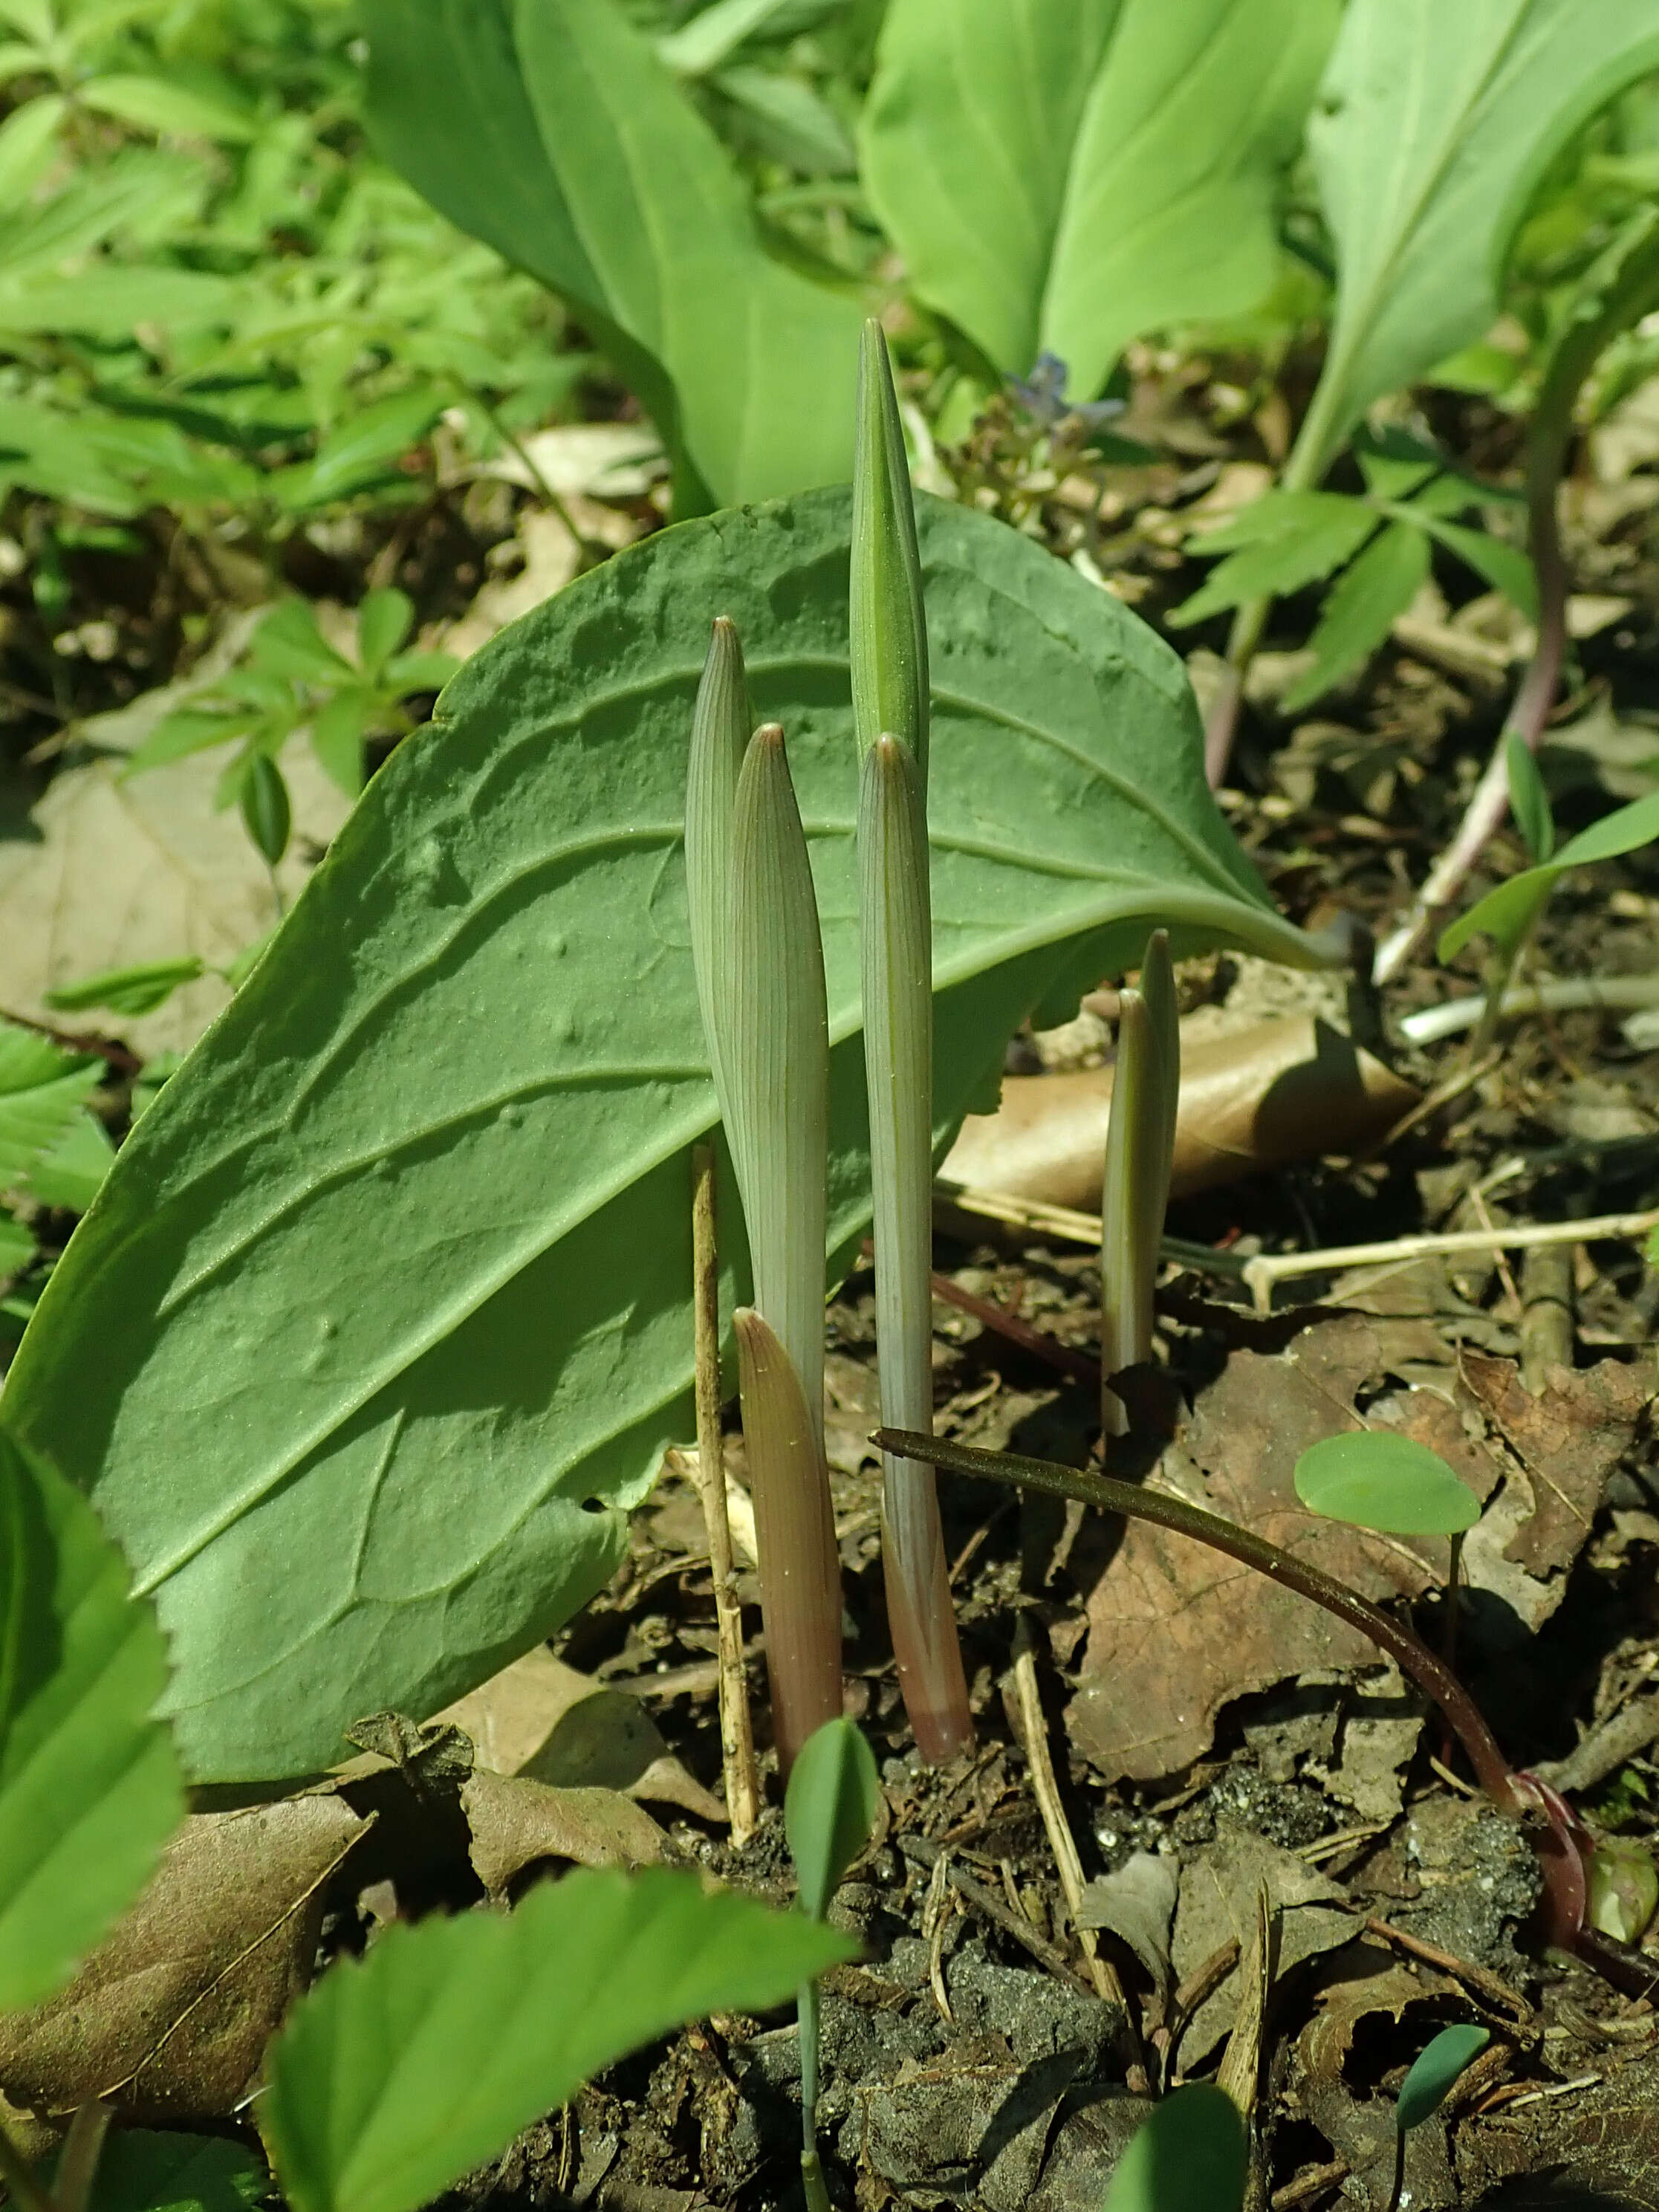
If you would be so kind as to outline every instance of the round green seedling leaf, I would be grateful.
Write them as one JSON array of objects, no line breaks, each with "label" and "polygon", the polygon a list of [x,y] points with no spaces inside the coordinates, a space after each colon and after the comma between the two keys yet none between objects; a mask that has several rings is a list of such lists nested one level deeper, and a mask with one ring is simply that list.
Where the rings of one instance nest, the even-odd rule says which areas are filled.
[{"label": "round green seedling leaf", "polygon": [[1489,2030],[1469,2024],[1448,2027],[1433,2039],[1411,2068],[1401,2087],[1396,2111],[1396,2124],[1401,2135],[1422,2124],[1437,2111],[1468,2065],[1490,2040]]},{"label": "round green seedling leaf", "polygon": [[806,1740],[791,1772],[786,1796],[786,1835],[798,1875],[801,1907],[814,1919],[822,1917],[839,1881],[873,1836],[880,1803],[880,1784],[873,1755],[856,1724],[844,1718],[828,1722]]},{"label": "round green seedling leaf", "polygon": [[1247,2144],[1242,2118],[1228,2095],[1212,2084],[1194,2082],[1162,2102],[1133,2138],[1114,2173],[1103,2212],[1237,2212],[1243,2203],[1247,2174]]},{"label": "round green seedling leaf", "polygon": [[1351,1432],[1324,1439],[1301,1455],[1293,1477],[1298,1498],[1312,1512],[1380,1532],[1419,1536],[1452,1536],[1468,1529],[1480,1518],[1481,1503],[1439,1455],[1408,1437],[1376,1431]]},{"label": "round green seedling leaf", "polygon": [[185,1807],[170,1733],[150,1715],[167,1679],[164,1646],[149,1604],[131,1595],[126,1565],[87,1503],[53,1469],[0,1433],[0,2012],[29,2006],[53,1994],[144,1885]]}]

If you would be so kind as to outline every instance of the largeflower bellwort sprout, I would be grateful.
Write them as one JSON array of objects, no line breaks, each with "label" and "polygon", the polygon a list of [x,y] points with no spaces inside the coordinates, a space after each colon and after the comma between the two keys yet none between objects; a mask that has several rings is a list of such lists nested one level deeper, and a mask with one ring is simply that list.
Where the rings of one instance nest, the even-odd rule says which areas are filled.
[{"label": "largeflower bellwort sprout", "polygon": [[[850,654],[855,732],[861,758],[858,838],[863,1020],[870,1123],[879,1385],[884,1424],[932,1433],[932,935],[926,792],[929,722],[928,664],[920,563],[908,468],[884,337],[874,320],[866,324],[860,360],[850,582]],[[956,1626],[933,1468],[884,1453],[884,1568],[890,1631],[902,1691],[917,1745],[930,1761],[945,1760],[972,1744],[973,1727]]]},{"label": "largeflower bellwort sprout", "polygon": [[750,1244],[755,1305],[735,1315],[742,1407],[754,1498],[775,1741],[786,1770],[807,1737],[841,1711],[841,1591],[823,1438],[823,1296],[826,1208],[828,1034],[822,943],[808,854],[779,726],[767,724],[744,740],[749,713],[740,647],[731,624],[717,622],[694,717],[686,816],[688,889],[700,1006]]},{"label": "largeflower bellwort sprout", "polygon": [[1102,1204],[1102,1410],[1103,1438],[1124,1435],[1129,1426],[1123,1403],[1110,1386],[1110,1377],[1151,1357],[1154,1290],[1173,1162],[1179,1079],[1179,1037],[1176,993],[1167,933],[1159,929],[1150,937],[1141,964],[1139,988],[1121,992],[1116,1059],[1109,1119]]}]

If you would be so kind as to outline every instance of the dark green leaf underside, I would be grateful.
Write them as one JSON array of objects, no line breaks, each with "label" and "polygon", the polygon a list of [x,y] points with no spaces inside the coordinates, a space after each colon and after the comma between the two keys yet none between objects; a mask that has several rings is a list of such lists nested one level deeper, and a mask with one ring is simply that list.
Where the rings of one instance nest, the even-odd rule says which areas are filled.
[{"label": "dark green leaf underside", "polygon": [[[756,712],[786,723],[824,925],[832,1036],[831,1243],[860,1233],[868,1209],[853,853],[856,782],[847,659],[848,495],[828,491],[680,526],[607,563],[505,633],[451,684],[436,718],[379,775],[248,984],[140,1123],[45,1295],[8,1384],[8,1416],[95,1494],[172,1636],[177,1726],[198,1775],[228,1778],[311,1771],[336,1756],[342,1725],[369,1710],[432,1711],[568,1617],[607,1577],[665,1442],[687,1433],[690,1356],[688,1148],[714,1117],[690,957],[680,830],[690,708],[712,616],[732,615],[748,648]],[[1311,948],[1273,915],[1208,797],[1190,690],[1177,659],[1133,615],[1017,534],[977,514],[926,501],[920,518],[935,680],[933,771],[938,1112],[943,1130],[994,1082],[1005,1038],[1031,1006],[1137,959],[1150,920],[1171,924],[1176,952],[1227,940],[1302,962]],[[721,1191],[728,1299],[742,1259],[730,1186]]]}]

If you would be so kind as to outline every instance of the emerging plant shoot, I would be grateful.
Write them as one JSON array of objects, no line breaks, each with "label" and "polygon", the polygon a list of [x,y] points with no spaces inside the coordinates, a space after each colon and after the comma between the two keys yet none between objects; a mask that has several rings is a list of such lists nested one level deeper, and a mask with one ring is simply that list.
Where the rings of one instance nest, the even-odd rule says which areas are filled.
[{"label": "emerging plant shoot", "polygon": [[[870,1123],[879,1382],[884,1422],[932,1433],[932,932],[926,793],[928,722],[927,657],[919,560],[907,465],[884,338],[874,320],[866,325],[860,364],[850,593],[851,661],[855,729],[861,760],[858,842],[864,1032]],[[884,1454],[884,1565],[890,1632],[906,1709],[922,1755],[937,1764],[969,1747],[974,1731],[952,1607],[934,1474],[930,1466]]]},{"label": "emerging plant shoot", "polygon": [[[723,869],[720,811],[739,717],[746,713],[735,635],[717,627],[695,724],[688,794],[688,874],[700,997],[749,1235],[757,1308],[737,1316],[741,1395],[756,1510],[775,1739],[786,1770],[807,1735],[841,1711],[840,1588],[823,1440],[823,1312],[826,1205],[828,1035],[823,956],[811,868],[779,726],[765,725],[750,740],[732,797]],[[724,898],[725,929],[714,926]]]},{"label": "emerging plant shoot", "polygon": [[1151,1357],[1154,1291],[1172,1168],[1179,1087],[1179,1042],[1176,991],[1166,931],[1152,934],[1142,961],[1139,988],[1122,992],[1116,1060],[1109,1121],[1102,1207],[1102,1412],[1103,1437],[1126,1434],[1128,1417],[1109,1378]]}]

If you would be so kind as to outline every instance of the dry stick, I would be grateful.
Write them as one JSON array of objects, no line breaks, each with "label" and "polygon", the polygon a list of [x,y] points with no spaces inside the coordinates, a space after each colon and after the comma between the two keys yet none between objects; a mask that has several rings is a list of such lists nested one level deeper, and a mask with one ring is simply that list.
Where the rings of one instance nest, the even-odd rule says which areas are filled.
[{"label": "dry stick", "polygon": [[[936,1202],[945,1207],[1098,1250],[1102,1234],[1102,1216],[940,1177],[934,1183]],[[1173,1263],[1219,1275],[1243,1277],[1246,1263],[1243,1256],[1165,1235],[1160,1241],[1161,1257]]]},{"label": "dry stick", "polygon": [[[1021,1914],[1015,1911],[953,1861],[949,1863],[948,1879],[952,1888],[983,1918],[1000,1929],[1055,1978],[1094,1996],[1097,1993],[1092,1982],[1076,1968],[1063,1953],[1041,1936]],[[942,1855],[937,1847],[914,1838],[900,1838],[899,1848],[903,1856],[931,1869]]]},{"label": "dry stick", "polygon": [[1499,1224],[1488,1231],[1431,1233],[1370,1243],[1296,1253],[1256,1255],[1245,1264],[1243,1273],[1260,1313],[1270,1312],[1274,1284],[1287,1278],[1364,1266],[1406,1262],[1419,1258],[1608,1239],[1638,1239],[1659,1224],[1659,1208],[1549,1224]]},{"label": "dry stick", "polygon": [[1109,2002],[1125,2005],[1123,1990],[1110,1962],[1099,1957],[1097,1932],[1081,1923],[1084,1880],[1080,1860],[1059,1792],[1036,1672],[1036,1656],[1024,1615],[1018,1617],[1013,1677],[1032,1784],[1055,1863],[1062,1892],[1097,1995]]},{"label": "dry stick", "polygon": [[741,1613],[735,1590],[720,1421],[714,1148],[707,1143],[693,1148],[692,1230],[697,1462],[695,1473],[710,1557],[718,1637],[719,1705],[725,1792],[733,1844],[740,1847],[753,1832],[758,1819],[760,1800],[744,1663]]},{"label": "dry stick", "polygon": [[1419,1638],[1355,1591],[1255,1533],[1161,1491],[1011,1454],[990,1452],[907,1431],[880,1430],[872,1438],[880,1448],[931,1461],[950,1471],[1079,1501],[1107,1512],[1151,1522],[1225,1553],[1317,1604],[1357,1629],[1394,1658],[1449,1720],[1483,1789],[1501,1809],[1518,1814],[1528,1801],[1470,1693]]},{"label": "dry stick", "polygon": [[[1632,1012],[1659,1006],[1659,975],[1645,974],[1624,976],[1546,978],[1504,991],[1496,1010],[1499,1019],[1515,1019],[1537,1014],[1583,1011]],[[1490,995],[1484,994],[1439,1002],[1405,1016],[1400,1023],[1401,1032],[1413,1045],[1424,1046],[1477,1027],[1491,1005]]]}]

